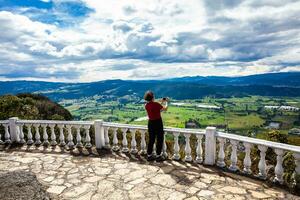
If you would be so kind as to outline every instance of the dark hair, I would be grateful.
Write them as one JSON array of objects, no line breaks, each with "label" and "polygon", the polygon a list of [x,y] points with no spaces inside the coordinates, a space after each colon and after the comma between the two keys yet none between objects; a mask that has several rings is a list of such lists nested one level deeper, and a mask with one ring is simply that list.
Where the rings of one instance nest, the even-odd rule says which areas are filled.
[{"label": "dark hair", "polygon": [[154,97],[154,95],[152,91],[148,90],[149,91],[145,92],[144,99],[147,101],[151,101]]}]

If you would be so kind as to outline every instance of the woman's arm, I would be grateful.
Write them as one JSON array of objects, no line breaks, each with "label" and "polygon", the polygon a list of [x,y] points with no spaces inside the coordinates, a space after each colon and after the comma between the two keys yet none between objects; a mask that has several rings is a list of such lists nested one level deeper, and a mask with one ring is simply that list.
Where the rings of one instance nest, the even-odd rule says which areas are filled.
[{"label": "woman's arm", "polygon": [[168,109],[168,103],[169,99],[168,98],[165,100],[162,99],[161,101],[162,103],[161,102],[162,107],[161,111],[167,111]]}]

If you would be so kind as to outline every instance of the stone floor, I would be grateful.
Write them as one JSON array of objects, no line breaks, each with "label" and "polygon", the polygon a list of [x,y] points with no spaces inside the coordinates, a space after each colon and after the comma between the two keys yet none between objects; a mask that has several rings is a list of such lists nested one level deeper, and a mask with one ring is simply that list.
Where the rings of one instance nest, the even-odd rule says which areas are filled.
[{"label": "stone floor", "polygon": [[116,155],[108,154],[101,156],[84,156],[76,154],[71,156],[69,153],[45,152],[38,152],[23,150],[15,150],[13,151],[0,151],[0,172],[19,170],[31,171],[36,174],[39,181],[48,187],[48,192],[53,194],[58,199],[98,200],[107,199],[114,199],[118,200],[125,199],[187,199],[191,200],[204,199],[300,199],[279,188],[275,187],[271,188],[260,181],[230,173],[226,173],[218,169],[194,164],[184,163],[173,161],[166,161],[163,163],[148,163],[141,159],[136,159],[130,155],[118,154]]}]

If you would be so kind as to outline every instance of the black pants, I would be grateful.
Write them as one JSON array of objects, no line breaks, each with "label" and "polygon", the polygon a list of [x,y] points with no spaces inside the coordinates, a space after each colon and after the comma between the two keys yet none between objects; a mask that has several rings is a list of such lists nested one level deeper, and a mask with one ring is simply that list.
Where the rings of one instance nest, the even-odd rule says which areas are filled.
[{"label": "black pants", "polygon": [[164,134],[162,118],[157,120],[149,120],[148,122],[148,126],[149,138],[147,152],[148,155],[151,155],[153,151],[153,146],[155,142],[156,138],[157,139],[156,148],[156,153],[157,155],[161,155],[163,144],[164,138]]}]

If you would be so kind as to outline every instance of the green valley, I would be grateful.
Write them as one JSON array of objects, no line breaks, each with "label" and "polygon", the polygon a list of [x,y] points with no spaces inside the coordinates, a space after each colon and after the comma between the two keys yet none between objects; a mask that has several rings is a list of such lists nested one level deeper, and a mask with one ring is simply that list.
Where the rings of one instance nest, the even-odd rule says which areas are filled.
[{"label": "green valley", "polygon": [[[288,134],[292,129],[296,129],[300,127],[300,111],[294,111],[275,109],[269,109],[264,106],[285,106],[300,107],[300,98],[292,97],[286,97],[280,98],[256,96],[248,96],[237,98],[220,98],[206,97],[202,99],[192,100],[171,100],[168,111],[162,114],[165,126],[184,128],[194,124],[198,128],[204,128],[208,126],[215,126],[222,130],[241,135],[245,135],[255,137],[264,137],[265,133],[274,129],[284,134]],[[97,96],[87,98],[63,100],[58,102],[63,106],[69,110],[76,119],[86,120],[101,119],[108,121],[133,124],[138,124],[147,125],[147,120],[144,108],[144,102],[136,96],[127,95],[121,98]],[[294,135],[290,135],[290,138],[300,140]],[[214,106],[217,108],[209,108],[209,106]]]}]

